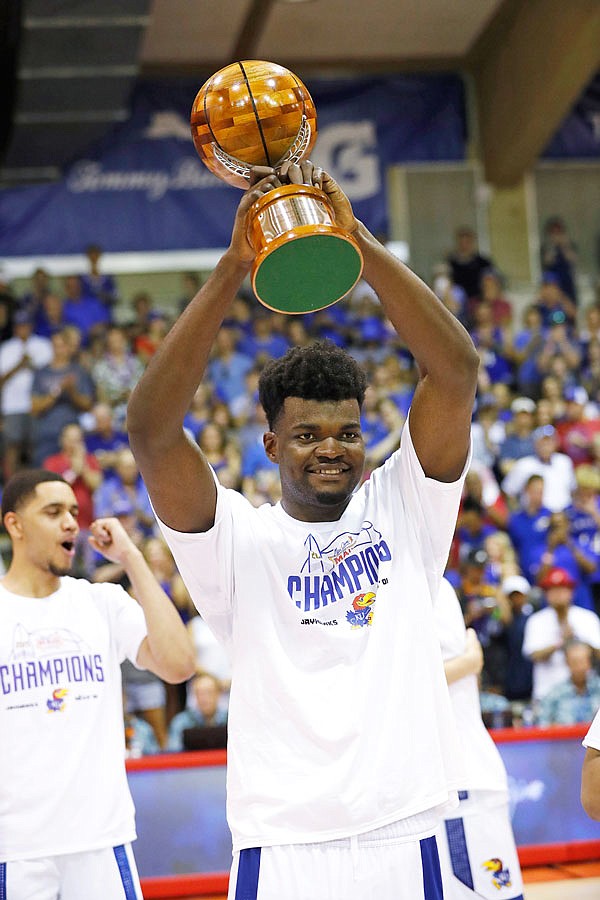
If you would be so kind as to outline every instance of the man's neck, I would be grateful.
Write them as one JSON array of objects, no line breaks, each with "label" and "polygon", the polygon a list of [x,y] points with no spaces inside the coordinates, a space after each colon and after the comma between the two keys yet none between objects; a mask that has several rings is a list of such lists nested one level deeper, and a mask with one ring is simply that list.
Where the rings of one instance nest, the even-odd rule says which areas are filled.
[{"label": "man's neck", "polygon": [[25,597],[44,598],[56,592],[60,586],[60,578],[49,572],[43,572],[29,567],[22,567],[13,563],[4,578],[0,580],[2,587],[11,593]]}]

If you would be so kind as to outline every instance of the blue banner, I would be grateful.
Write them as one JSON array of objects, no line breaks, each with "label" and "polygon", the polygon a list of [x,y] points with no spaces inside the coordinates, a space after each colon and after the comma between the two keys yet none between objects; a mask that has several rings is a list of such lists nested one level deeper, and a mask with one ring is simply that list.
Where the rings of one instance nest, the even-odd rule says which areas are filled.
[{"label": "blue banner", "polygon": [[[82,253],[89,243],[99,243],[105,252],[137,252],[220,248],[227,245],[241,192],[222,183],[200,162],[191,139],[189,121],[191,106],[200,85],[189,81],[139,83],[133,95],[129,121],[112,129],[85,157],[72,163],[61,182],[0,191],[0,254],[6,257]],[[385,167],[400,162],[459,160],[465,157],[465,120],[463,84],[459,76],[440,74],[306,82],[317,108],[318,136],[313,158],[339,182],[350,198],[357,214],[375,234],[387,233]]]},{"label": "blue banner", "polygon": [[579,99],[546,149],[543,154],[543,158],[566,159],[600,159],[600,73],[598,73]]}]

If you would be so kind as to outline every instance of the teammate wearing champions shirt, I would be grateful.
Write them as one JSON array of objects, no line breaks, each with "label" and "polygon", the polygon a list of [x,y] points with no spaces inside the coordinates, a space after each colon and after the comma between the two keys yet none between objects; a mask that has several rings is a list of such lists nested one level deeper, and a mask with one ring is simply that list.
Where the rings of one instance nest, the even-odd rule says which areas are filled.
[{"label": "teammate wearing champions shirt", "polygon": [[[433,618],[433,605],[450,547],[467,462],[478,359],[467,332],[420,280],[391,254],[355,218],[348,199],[331,177],[307,161],[259,176],[240,201],[229,248],[160,347],[130,399],[128,418],[130,440],[162,527],[189,590],[205,621],[229,650],[232,660],[228,761],[228,814],[234,853],[228,897],[249,900],[437,900],[443,896],[434,831],[445,807],[454,802],[461,783],[456,735]],[[399,450],[359,488],[366,454],[360,428],[360,411],[366,384],[364,372],[348,354],[328,342],[295,348],[265,367],[258,388],[269,426],[263,441],[267,457],[280,467],[282,503],[255,508],[240,494],[220,486],[203,455],[183,431],[183,419],[205,371],[215,336],[254,259],[244,228],[247,210],[259,196],[286,181],[319,185],[333,203],[337,223],[357,239],[364,258],[364,278],[377,293],[385,312],[418,362],[420,377]]]},{"label": "teammate wearing champions shirt", "polygon": [[42,470],[23,470],[6,483],[2,499],[2,518],[12,544],[12,559],[6,576],[0,581],[0,767],[0,896],[9,900],[134,900],[142,896],[130,844],[135,838],[134,810],[125,773],[125,745],[120,664],[125,658],[173,683],[187,679],[194,670],[194,650],[175,608],[150,571],[142,555],[116,518],[97,519],[91,526],[91,545],[111,561],[123,564],[138,603],[122,587],[69,577],[78,530],[77,502],[71,486],[58,474]]},{"label": "teammate wearing champions shirt", "polygon": [[483,665],[483,654],[476,634],[471,628],[467,631],[459,601],[452,586],[444,577],[435,604],[435,617],[452,705],[460,735],[465,774],[459,796],[459,808],[446,813],[444,824],[440,829],[438,840],[445,900],[491,900],[499,896],[509,900],[523,900],[522,876],[510,818],[507,774],[500,753],[482,721],[477,677]]},{"label": "teammate wearing champions shirt", "polygon": [[583,741],[583,745],[586,749],[582,770],[581,795],[582,805],[586,812],[592,819],[600,821],[600,709],[596,714]]}]

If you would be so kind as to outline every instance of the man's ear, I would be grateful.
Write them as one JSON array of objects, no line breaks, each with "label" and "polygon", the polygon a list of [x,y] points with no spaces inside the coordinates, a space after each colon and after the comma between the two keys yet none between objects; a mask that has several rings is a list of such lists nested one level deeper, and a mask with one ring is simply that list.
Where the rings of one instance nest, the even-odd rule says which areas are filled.
[{"label": "man's ear", "polygon": [[13,539],[18,538],[22,531],[20,519],[17,513],[12,511],[6,513],[3,520],[5,528],[12,540]]},{"label": "man's ear", "polygon": [[278,445],[277,436],[274,432],[268,431],[263,436],[263,443],[266,454],[270,461],[274,463],[278,463]]}]

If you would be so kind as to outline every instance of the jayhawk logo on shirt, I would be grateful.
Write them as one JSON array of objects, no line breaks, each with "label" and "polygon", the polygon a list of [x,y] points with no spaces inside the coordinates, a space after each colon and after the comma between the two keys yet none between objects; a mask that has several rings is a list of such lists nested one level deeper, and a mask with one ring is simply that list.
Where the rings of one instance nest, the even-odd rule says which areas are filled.
[{"label": "jayhawk logo on shirt", "polygon": [[371,625],[374,613],[373,606],[377,598],[376,592],[367,592],[355,595],[352,605],[353,609],[348,611],[346,615],[347,621],[351,624],[352,628],[357,628]]},{"label": "jayhawk logo on shirt", "polygon": [[52,694],[52,698],[47,700],[48,711],[51,712],[64,711],[64,698],[68,693],[68,689],[56,688]]},{"label": "jayhawk logo on shirt", "polygon": [[485,861],[481,866],[492,873],[492,882],[497,889],[501,889],[503,887],[511,887],[510,870],[504,866],[502,860],[498,858],[492,858]]}]

